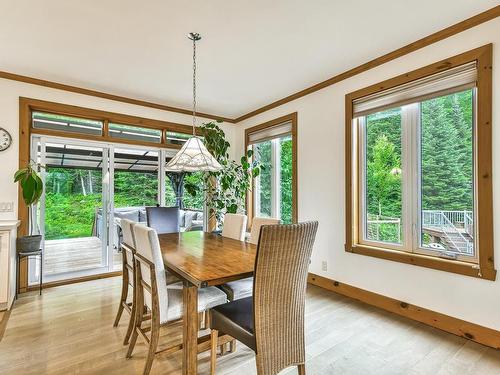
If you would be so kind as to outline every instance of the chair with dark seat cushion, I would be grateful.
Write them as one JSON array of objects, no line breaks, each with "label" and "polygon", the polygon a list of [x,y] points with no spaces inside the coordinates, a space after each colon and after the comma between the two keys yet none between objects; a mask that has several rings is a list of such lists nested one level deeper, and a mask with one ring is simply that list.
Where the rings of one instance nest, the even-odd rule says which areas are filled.
[{"label": "chair with dark seat cushion", "polygon": [[147,226],[154,229],[159,234],[173,233],[180,232],[180,211],[178,207],[146,207]]},{"label": "chair with dark seat cushion", "polygon": [[257,371],[259,375],[273,375],[289,366],[298,365],[300,375],[305,373],[304,316],[308,266],[319,222],[307,222],[293,225],[264,225],[261,229],[255,264],[253,296],[233,301],[216,307],[211,310],[210,326],[212,331],[211,336],[211,374],[215,373],[216,350],[219,334],[226,334],[240,341],[256,352]]}]

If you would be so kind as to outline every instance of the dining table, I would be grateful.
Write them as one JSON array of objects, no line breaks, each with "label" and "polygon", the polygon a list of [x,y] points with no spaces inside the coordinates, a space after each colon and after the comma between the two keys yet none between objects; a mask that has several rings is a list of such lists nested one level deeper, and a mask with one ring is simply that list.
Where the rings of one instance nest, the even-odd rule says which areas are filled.
[{"label": "dining table", "polygon": [[183,282],[183,311],[182,374],[191,375],[197,374],[197,355],[200,350],[200,345],[209,344],[209,335],[198,337],[199,327],[198,296],[198,290],[202,288],[221,285],[228,282],[253,276],[256,253],[256,245],[246,242],[224,237],[219,234],[199,231],[190,231],[177,233],[160,234],[159,239],[162,256],[166,270],[177,276]]}]

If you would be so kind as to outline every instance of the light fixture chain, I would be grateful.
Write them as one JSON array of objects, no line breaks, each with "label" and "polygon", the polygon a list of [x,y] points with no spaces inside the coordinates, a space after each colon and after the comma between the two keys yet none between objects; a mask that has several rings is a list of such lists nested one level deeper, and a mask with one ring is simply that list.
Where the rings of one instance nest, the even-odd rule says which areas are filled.
[{"label": "light fixture chain", "polygon": [[193,38],[193,118],[192,122],[193,128],[193,136],[197,135],[196,134],[195,130],[196,122],[196,38]]}]

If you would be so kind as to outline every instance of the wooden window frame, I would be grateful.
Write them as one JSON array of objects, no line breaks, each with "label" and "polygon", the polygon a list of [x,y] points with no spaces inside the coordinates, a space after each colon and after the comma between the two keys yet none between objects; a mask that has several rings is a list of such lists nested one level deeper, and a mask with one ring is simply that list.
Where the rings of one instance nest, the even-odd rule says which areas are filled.
[{"label": "wooden window frame", "polygon": [[[494,265],[493,226],[492,162],[492,43],[455,56],[348,94],[345,98],[345,142],[346,236],[345,251],[358,254],[460,274],[492,281],[496,280],[496,271]],[[474,147],[476,151],[475,160],[475,177],[477,212],[477,228],[476,251],[478,255],[478,263],[474,264],[458,260],[443,259],[428,255],[400,251],[378,246],[361,245],[359,239],[359,190],[361,186],[358,173],[354,163],[357,163],[358,147],[353,132],[353,101],[360,98],[429,76],[472,61],[476,61],[478,74],[476,87],[477,101],[476,134]]]},{"label": "wooden window frame", "polygon": [[[298,147],[297,126],[297,112],[295,112],[246,129],[245,130],[245,153],[250,144],[249,138],[252,133],[276,126],[287,122],[291,122],[292,152],[292,223],[298,223],[298,207],[297,164],[297,151]],[[255,189],[255,179],[252,180],[252,190],[247,192],[247,197],[246,201],[248,220],[248,227],[250,228],[254,215],[254,200],[253,193]]]},{"label": "wooden window frame", "polygon": [[[30,98],[19,97],[19,167],[24,166],[30,161],[31,137],[34,134],[45,136],[53,136],[74,139],[96,141],[130,145],[149,146],[156,148],[179,149],[183,146],[166,143],[166,132],[168,131],[188,134],[192,134],[192,126],[170,122],[99,110]],[[34,128],[32,124],[32,112],[42,112],[94,120],[103,121],[102,135],[81,134],[50,129]],[[162,130],[161,143],[122,139],[109,136],[109,123],[114,123]],[[18,218],[21,222],[18,228],[18,236],[28,235],[28,219],[29,211],[22,198],[22,192],[19,185],[18,196]],[[24,292],[28,290],[28,262],[24,259],[20,262],[19,275],[19,292]],[[201,130],[196,127],[196,135],[202,135]]]}]

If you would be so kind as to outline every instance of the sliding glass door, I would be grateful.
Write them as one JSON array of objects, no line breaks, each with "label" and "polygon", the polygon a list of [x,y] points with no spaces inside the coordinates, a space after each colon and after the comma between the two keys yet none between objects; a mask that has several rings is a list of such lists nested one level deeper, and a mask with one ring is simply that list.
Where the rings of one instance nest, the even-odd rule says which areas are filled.
[{"label": "sliding glass door", "polygon": [[[99,274],[120,270],[122,266],[122,260],[120,247],[122,239],[121,220],[126,219],[141,223],[147,223],[146,206],[179,206],[181,210],[181,230],[203,230],[204,216],[203,210],[204,202],[202,196],[192,197],[184,194],[184,183],[201,184],[201,174],[167,173],[164,166],[175,153],[176,149],[81,140],[39,135],[32,138],[31,158],[44,166],[40,172],[45,184],[44,193],[37,208],[32,214],[35,220],[35,232],[43,235],[43,282],[49,282]],[[32,260],[29,266],[29,284],[37,283],[40,277],[38,260]],[[151,132],[137,134],[126,128],[126,137],[152,137],[156,135]]]},{"label": "sliding glass door", "polygon": [[[33,146],[37,159],[44,167],[40,171],[45,184],[45,189],[38,208],[36,231],[44,235],[43,248],[43,275],[46,282],[104,272],[108,269],[109,260],[107,254],[109,234],[107,228],[108,203],[110,194],[109,183],[109,147],[60,139],[49,139],[42,137],[33,138]],[[30,282],[36,282],[39,278],[37,268],[33,263],[30,267]]]}]

